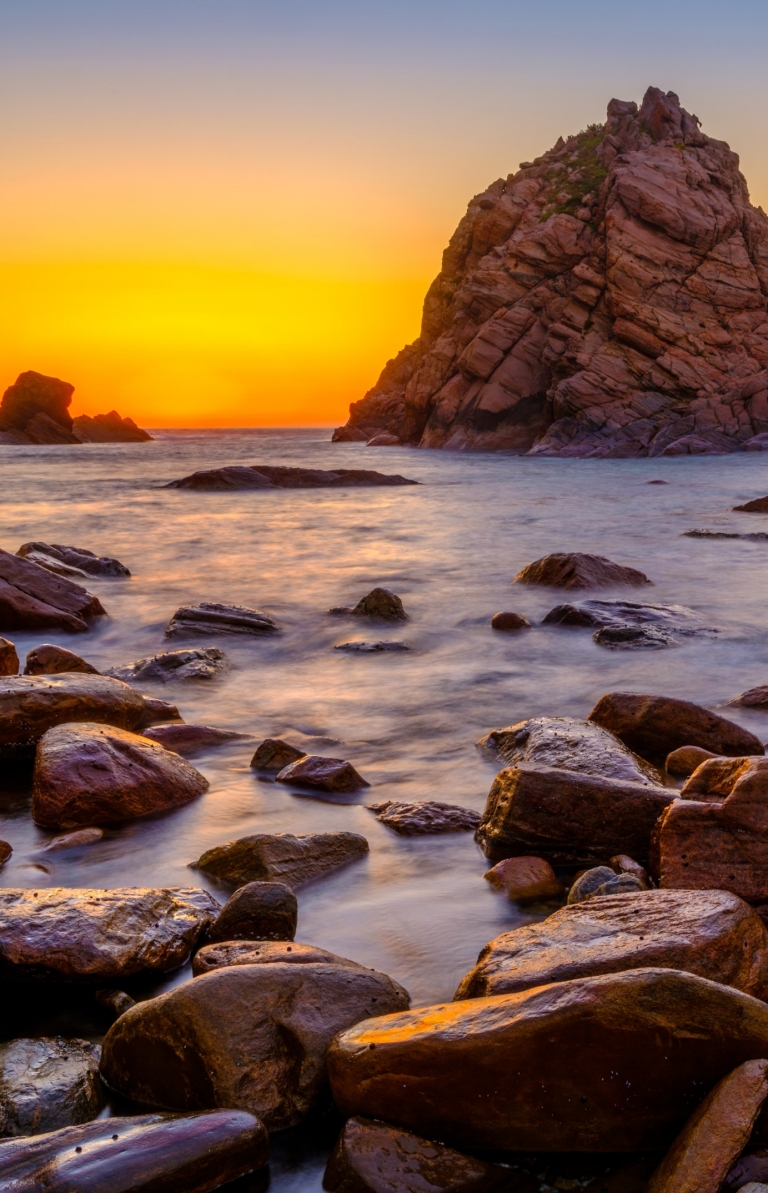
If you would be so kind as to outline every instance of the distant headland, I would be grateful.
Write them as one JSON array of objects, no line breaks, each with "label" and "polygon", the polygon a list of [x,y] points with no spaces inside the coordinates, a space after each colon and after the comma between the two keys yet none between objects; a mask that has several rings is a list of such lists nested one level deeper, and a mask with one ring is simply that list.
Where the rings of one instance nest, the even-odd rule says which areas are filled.
[{"label": "distant headland", "polygon": [[68,413],[75,387],[67,382],[32,371],[20,373],[15,383],[6,389],[0,404],[0,445],[101,443],[150,441],[153,437],[129,418],[123,418],[115,411],[94,416],[80,415],[73,419]]}]

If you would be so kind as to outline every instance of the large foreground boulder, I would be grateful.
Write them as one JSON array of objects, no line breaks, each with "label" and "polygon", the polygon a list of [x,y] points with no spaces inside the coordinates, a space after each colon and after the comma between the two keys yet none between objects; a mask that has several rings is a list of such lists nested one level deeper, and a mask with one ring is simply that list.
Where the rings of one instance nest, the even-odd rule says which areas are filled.
[{"label": "large foreground boulder", "polygon": [[525,566],[514,578],[515,583],[530,585],[558,587],[569,590],[577,590],[623,586],[639,586],[652,584],[651,580],[641,571],[614,562],[601,556],[575,552],[549,554]]},{"label": "large foreground boulder", "polygon": [[669,697],[613,692],[603,696],[589,714],[589,720],[612,732],[631,749],[646,758],[662,760],[671,752],[683,746],[699,746],[721,756],[760,755],[765,753],[764,746],[754,734],[721,716],[693,703]]},{"label": "large foreground boulder", "polygon": [[608,896],[566,906],[541,922],[526,925],[496,937],[481,952],[476,965],[460,983],[455,998],[466,999],[511,993],[559,981],[649,967],[684,970],[763,999],[768,993],[768,934],[760,917],[740,898],[721,890],[690,892],[651,890],[642,892]]},{"label": "large foreground boulder", "polygon": [[0,974],[3,978],[38,979],[105,984],[149,971],[165,973],[185,963],[205,931],[216,920],[221,906],[205,891],[194,888],[122,888],[103,890],[52,887],[43,890],[0,888]]},{"label": "large foreground boulder", "polygon": [[145,711],[145,699],[125,683],[109,677],[85,674],[68,673],[55,676],[25,676],[0,679],[0,757],[31,754],[42,736],[50,729],[61,724],[89,722],[114,726],[124,730],[132,730],[141,720]]},{"label": "large foreground boulder", "polygon": [[396,474],[382,474],[373,470],[351,469],[326,470],[284,466],[255,465],[251,466],[229,466],[217,469],[201,471],[171,482],[163,487],[204,491],[225,491],[255,489],[347,487],[412,485],[419,483]]},{"label": "large foreground boulder", "polygon": [[36,824],[49,829],[65,829],[119,822],[162,812],[184,805],[209,789],[209,782],[185,758],[142,736],[112,727],[88,723],[59,725],[47,731],[38,743],[33,778],[32,814]]},{"label": "large foreground boulder", "polygon": [[257,834],[239,839],[206,851],[194,865],[199,868],[236,887],[256,881],[284,882],[291,887],[298,886],[367,856],[369,849],[368,841],[361,835],[348,832],[332,832],[295,836],[291,834]]},{"label": "large foreground boulder", "polygon": [[513,994],[448,1003],[381,1017],[343,1032],[329,1049],[328,1064],[334,1098],[342,1113],[378,1118],[459,1147],[536,1151],[636,1151],[666,1146],[707,1091],[736,1065],[766,1056],[768,1045],[768,1006],[749,995],[689,973],[660,969],[640,970],[568,981]]},{"label": "large foreground boulder", "polygon": [[27,1136],[88,1122],[97,1116],[104,1102],[104,1093],[98,1073],[100,1049],[84,1040],[57,1038],[16,1039],[0,1044],[0,1136]]},{"label": "large foreground boulder", "polygon": [[157,998],[136,1005],[119,1018],[105,1037],[100,1072],[111,1089],[151,1107],[185,1110],[228,1106],[257,1114],[271,1131],[298,1123],[326,1095],[326,1049],[335,1035],[363,1019],[408,1007],[408,993],[389,977],[376,971],[329,964],[285,965],[230,966],[198,977]]},{"label": "large foreground boulder", "polygon": [[85,632],[95,618],[105,615],[105,610],[98,599],[77,584],[62,576],[56,575],[34,563],[0,549],[0,630],[63,630],[69,632]]},{"label": "large foreground boulder", "polygon": [[675,798],[674,791],[637,782],[586,775],[564,770],[527,764],[500,771],[491,787],[476,838],[488,856],[497,861],[503,857],[536,853],[553,863],[588,865],[605,861],[619,852],[643,860],[648,857],[652,830],[658,818]]},{"label": "large foreground boulder", "polygon": [[508,767],[528,763],[603,777],[655,785],[661,784],[661,775],[654,767],[627,748],[616,736],[592,722],[570,717],[536,717],[505,728],[493,730],[477,743],[479,749],[501,759]]},{"label": "large foreground boulder", "polygon": [[254,1116],[234,1109],[183,1115],[145,1114],[127,1118],[109,1118],[39,1136],[0,1144],[0,1179],[16,1193],[118,1193],[207,1193],[262,1167],[268,1159],[268,1137],[265,1128]]}]

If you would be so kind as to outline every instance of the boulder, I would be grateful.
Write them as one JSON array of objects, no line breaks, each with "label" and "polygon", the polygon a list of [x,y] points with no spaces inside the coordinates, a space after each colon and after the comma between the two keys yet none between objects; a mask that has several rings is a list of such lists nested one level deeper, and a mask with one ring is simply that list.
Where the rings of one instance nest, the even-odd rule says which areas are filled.
[{"label": "boulder", "polygon": [[190,489],[204,491],[228,491],[241,489],[308,488],[332,488],[410,485],[420,483],[396,474],[382,474],[376,471],[359,469],[343,469],[327,470],[282,466],[255,465],[251,466],[232,466],[198,472],[167,484],[166,488]]},{"label": "boulder", "polygon": [[104,838],[104,833],[102,829],[94,827],[89,827],[54,837],[44,846],[41,852],[46,853],[81,847],[92,844]]},{"label": "boulder", "polygon": [[333,649],[351,653],[359,654],[382,653],[403,653],[411,650],[410,644],[402,641],[389,640],[373,642],[357,641],[350,641],[336,645]]},{"label": "boulder", "polygon": [[481,822],[476,835],[485,853],[494,860],[533,853],[543,856],[553,864],[588,865],[603,862],[618,852],[644,859],[648,856],[652,830],[659,816],[675,798],[675,793],[667,789],[625,780],[599,777],[548,767],[526,764],[501,770],[491,788]]},{"label": "boulder", "polygon": [[768,685],[764,685],[749,689],[737,696],[726,702],[727,705],[741,707],[755,708],[768,710]]},{"label": "boulder", "polygon": [[615,873],[610,866],[599,866],[585,870],[576,877],[570,888],[567,901],[569,905],[580,903],[585,901],[598,892],[602,886],[616,877]]},{"label": "boulder", "polygon": [[34,563],[0,549],[0,630],[63,630],[69,632],[85,632],[95,618],[106,615],[104,608],[96,597],[68,579],[55,575]]},{"label": "boulder", "polygon": [[252,882],[238,888],[226,903],[218,918],[209,930],[207,939],[210,944],[235,941],[293,941],[297,927],[298,905],[292,889],[283,883],[271,882]]},{"label": "boulder", "polygon": [[768,497],[763,497],[748,501],[747,503],[733,507],[734,511],[745,512],[768,513]]},{"label": "boulder", "polygon": [[39,890],[0,888],[0,973],[5,977],[40,979],[104,984],[150,971],[163,974],[183,965],[220,910],[219,904],[204,890],[192,888],[123,888],[100,890],[53,887]]},{"label": "boulder", "polygon": [[458,1147],[533,1152],[631,1152],[664,1147],[701,1099],[701,1095],[742,1062],[764,1057],[768,1046],[768,1006],[750,995],[690,973],[670,969],[646,968],[561,982],[516,993],[458,1001],[382,1016],[340,1033],[328,1051],[328,1066],[334,1099],[342,1114],[376,1117]]},{"label": "boulder", "polygon": [[65,723],[95,722],[127,730],[133,730],[145,713],[145,700],[128,685],[116,679],[102,676],[67,673],[55,677],[41,676],[10,677],[0,680],[0,757],[32,754],[40,738],[52,727]]},{"label": "boulder", "polygon": [[329,1159],[322,1186],[332,1193],[425,1193],[507,1193],[510,1189],[510,1171],[381,1122],[357,1117],[348,1120]]},{"label": "boulder", "polygon": [[208,790],[209,782],[185,759],[144,737],[111,727],[89,723],[59,725],[47,731],[39,741],[34,765],[32,808],[33,819],[40,827],[62,829],[113,823],[159,813],[185,804]]},{"label": "boulder", "polygon": [[276,782],[289,784],[307,789],[330,793],[349,793],[370,786],[348,761],[311,755],[305,755],[284,767],[276,776]]},{"label": "boulder", "polygon": [[402,835],[421,835],[473,831],[478,827],[481,817],[475,810],[434,801],[412,802],[385,801],[369,806],[379,821]]},{"label": "boulder", "polygon": [[122,667],[111,669],[107,674],[131,683],[210,680],[222,674],[227,668],[226,656],[219,648],[190,648],[167,652],[137,660]]},{"label": "boulder", "polygon": [[110,1028],[104,1041],[100,1071],[109,1088],[144,1105],[179,1110],[225,1106],[257,1114],[271,1132],[294,1125],[325,1100],[327,1087],[326,1050],[335,1035],[365,1018],[408,1008],[408,993],[389,977],[376,971],[329,964],[229,966],[203,975],[128,1010]]},{"label": "boulder", "polygon": [[761,1059],[744,1062],[722,1079],[697,1108],[648,1184],[649,1193],[718,1193],[727,1175],[749,1140],[754,1124],[768,1096],[768,1060]]},{"label": "boulder", "polygon": [[409,619],[401,600],[398,596],[385,588],[377,587],[358,601],[357,605],[348,610],[354,616],[369,618],[382,621],[401,621]]},{"label": "boulder", "polygon": [[68,673],[99,674],[98,670],[75,653],[57,645],[44,644],[33,649],[27,654],[24,675],[35,675]]},{"label": "boulder", "polygon": [[114,1117],[40,1136],[0,1144],[0,1171],[15,1193],[106,1193],[208,1193],[265,1165],[269,1150],[267,1131],[254,1116],[235,1109],[185,1115],[144,1114],[126,1118]]},{"label": "boulder", "polygon": [[628,749],[616,736],[591,722],[569,717],[536,717],[502,729],[493,730],[477,743],[478,748],[510,765],[525,763],[559,768],[586,774],[654,785],[662,783],[661,774],[651,765]]},{"label": "boulder", "polygon": [[184,723],[177,707],[170,703],[156,698],[144,697],[144,714],[138,723],[134,728],[139,732],[155,724],[171,722]]},{"label": "boulder", "polygon": [[571,590],[620,586],[640,586],[653,583],[644,573],[636,569],[621,565],[601,556],[575,552],[549,554],[525,566],[514,578],[514,583],[555,587]]},{"label": "boulder", "polygon": [[[31,370],[20,374],[15,383],[5,390],[0,407],[0,432],[18,432],[21,437],[20,442],[32,443],[49,442],[76,443],[76,439],[72,433],[72,419],[68,411],[74,391],[74,386],[57,378],[47,376]],[[40,437],[37,432],[41,418],[51,425],[50,438]]]},{"label": "boulder", "polygon": [[566,906],[539,923],[528,924],[498,936],[482,949],[476,965],[459,984],[455,998],[484,998],[578,978],[650,967],[687,971],[762,999],[768,994],[768,934],[758,914],[737,896],[721,890],[690,892],[653,890],[596,898]]},{"label": "boulder", "polygon": [[255,881],[284,882],[292,888],[301,885],[365,857],[369,851],[368,841],[360,835],[348,832],[330,832],[295,836],[291,834],[258,834],[242,838],[208,850],[195,863],[196,867],[236,887]]},{"label": "boulder", "polygon": [[106,577],[129,577],[131,574],[129,569],[117,559],[110,557],[101,557],[86,549],[58,544],[50,544],[39,541],[24,543],[15,554],[21,557],[35,557],[36,562],[54,572],[58,564],[89,576]]},{"label": "boulder", "polygon": [[524,615],[514,612],[499,612],[494,615],[491,621],[492,628],[499,631],[515,631],[527,628],[531,628],[531,623]]},{"label": "boulder", "polygon": [[712,752],[697,746],[682,746],[668,754],[664,765],[667,772],[676,777],[689,777],[701,763],[717,756]]},{"label": "boulder", "polygon": [[19,658],[14,643],[4,638],[0,638],[0,676],[15,676],[19,670]]},{"label": "boulder", "polygon": [[278,632],[278,626],[267,614],[245,607],[218,603],[202,602],[198,605],[182,607],[175,612],[165,632],[165,637],[227,635],[258,635]]},{"label": "boulder", "polygon": [[271,941],[228,941],[215,944],[207,944],[196,953],[193,960],[193,975],[198,976],[213,970],[235,965],[278,964],[329,964],[351,968],[364,968],[357,963],[312,945]]},{"label": "boulder", "polygon": [[661,759],[680,746],[698,746],[719,755],[764,755],[764,747],[756,736],[732,722],[696,704],[670,697],[614,692],[603,696],[589,714],[589,720],[612,732],[631,749],[646,758]]},{"label": "boulder", "polygon": [[250,766],[254,769],[267,772],[279,772],[292,763],[306,756],[303,752],[280,739],[272,739],[268,738],[261,742],[251,760]]},{"label": "boulder", "polygon": [[152,441],[153,437],[145,430],[141,428],[129,417],[121,417],[117,411],[113,410],[105,414],[98,414],[94,416],[82,415],[74,418],[72,431],[80,443],[126,443]]},{"label": "boulder", "polygon": [[561,898],[564,889],[548,862],[544,858],[519,856],[502,860],[485,873],[484,877],[491,885],[505,893],[510,900],[520,903],[543,901]]},{"label": "boulder", "polygon": [[217,747],[229,745],[236,741],[248,740],[251,735],[244,733],[207,726],[193,725],[182,723],[149,726],[141,735],[171,751],[186,757]]},{"label": "boulder", "polygon": [[56,1038],[16,1039],[0,1044],[0,1136],[31,1136],[90,1121],[97,1116],[103,1104],[104,1096],[98,1072],[100,1049],[84,1040]]}]

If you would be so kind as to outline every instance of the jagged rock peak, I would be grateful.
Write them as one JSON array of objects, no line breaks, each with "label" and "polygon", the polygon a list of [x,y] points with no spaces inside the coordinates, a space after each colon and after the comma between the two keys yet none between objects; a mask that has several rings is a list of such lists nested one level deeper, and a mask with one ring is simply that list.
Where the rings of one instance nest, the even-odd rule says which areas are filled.
[{"label": "jagged rock peak", "polygon": [[568,456],[632,456],[711,453],[740,450],[768,427],[768,216],[751,202],[737,157],[725,142],[707,137],[674,93],[650,87],[641,103],[611,99],[605,123],[588,126],[474,197],[444,253],[441,270],[426,295],[420,337],[386,365],[376,385],[350,408],[350,421],[333,435],[336,440],[369,438],[384,430],[411,444],[454,449],[509,450]]}]

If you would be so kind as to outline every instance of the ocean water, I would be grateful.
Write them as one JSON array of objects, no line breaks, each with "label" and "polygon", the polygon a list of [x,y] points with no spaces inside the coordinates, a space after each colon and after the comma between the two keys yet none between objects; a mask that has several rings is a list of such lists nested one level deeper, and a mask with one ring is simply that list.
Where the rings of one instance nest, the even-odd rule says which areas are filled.
[{"label": "ocean water", "polygon": [[[29,539],[67,543],[117,557],[131,568],[131,579],[89,581],[110,615],[87,634],[42,636],[79,652],[101,670],[187,643],[163,641],[164,628],[177,606],[202,600],[245,604],[273,615],[283,631],[274,637],[210,639],[226,651],[230,669],[213,683],[146,685],[144,691],[175,701],[186,721],[235,729],[254,736],[192,760],[210,781],[210,793],[170,815],[113,829],[93,847],[40,857],[47,835],[32,824],[24,784],[0,791],[0,836],[14,846],[1,878],[6,886],[203,885],[223,901],[229,892],[188,867],[205,849],[252,832],[353,830],[371,842],[368,859],[300,890],[298,938],[388,972],[410,990],[415,1006],[449,998],[487,940],[532,918],[493,891],[482,877],[487,865],[471,834],[403,839],[379,824],[366,805],[383,799],[440,800],[481,809],[497,768],[473,744],[487,731],[536,715],[585,716],[604,691],[657,691],[715,707],[748,687],[768,683],[768,542],[690,539],[682,532],[696,528],[745,533],[768,530],[768,516],[731,513],[732,506],[768,492],[768,457],[758,453],[719,457],[624,461],[532,459],[330,444],[328,431],[163,432],[151,444],[0,448],[0,546],[12,552]],[[599,648],[588,630],[539,625],[546,611],[565,598],[556,592],[512,585],[514,573],[541,554],[564,550],[595,552],[643,570],[655,583],[636,598],[691,606],[717,634],[662,651],[624,652]],[[417,487],[217,493],[164,490],[165,482],[199,469],[239,463],[377,468],[419,480]],[[308,751],[350,759],[372,786],[344,799],[316,798],[258,778],[248,766],[255,744],[265,736],[283,736]],[[276,1140],[271,1190],[319,1190],[327,1142],[301,1130]],[[400,594],[410,620],[384,629],[328,615],[330,607],[352,604],[377,584]],[[389,638],[408,641],[409,654],[353,655],[332,649],[342,641]],[[489,628],[493,612],[512,609],[528,615],[535,628],[520,634],[499,634]],[[768,740],[768,714],[733,709],[729,715]],[[12,634],[21,657],[43,639],[40,634]],[[153,989],[164,989],[190,976],[184,969]]]}]

